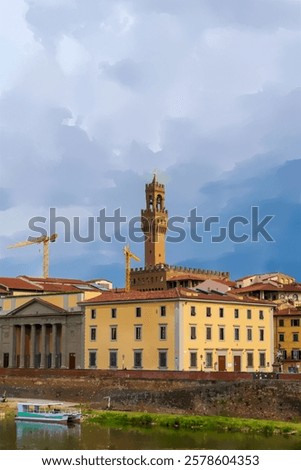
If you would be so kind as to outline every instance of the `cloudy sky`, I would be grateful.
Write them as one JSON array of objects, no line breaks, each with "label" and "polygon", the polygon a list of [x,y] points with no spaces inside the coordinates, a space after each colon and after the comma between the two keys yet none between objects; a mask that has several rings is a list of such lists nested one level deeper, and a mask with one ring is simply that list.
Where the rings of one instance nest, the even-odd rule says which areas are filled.
[{"label": "cloudy sky", "polygon": [[[45,222],[34,223],[50,232],[50,208],[56,209],[55,216],[68,218],[70,229],[61,221],[56,224],[57,242],[51,245],[50,275],[86,278],[104,277],[112,279],[115,285],[122,285],[124,276],[123,243],[117,240],[111,224],[107,224],[106,233],[113,236],[111,243],[101,240],[96,218],[104,207],[109,217],[118,208],[127,219],[138,216],[144,205],[144,184],[150,180],[155,168],[160,180],[166,184],[166,204],[170,216],[187,217],[194,207],[203,220],[209,217],[220,217],[220,222],[211,225],[210,231],[204,232],[204,224],[198,223],[198,234],[203,236],[203,242],[192,241],[188,223],[184,225],[187,235],[184,241],[167,243],[167,262],[174,264],[230,271],[234,279],[249,273],[279,270],[301,279],[300,248],[301,216],[301,83],[301,0],[9,0],[0,0],[0,276],[14,276],[22,274],[42,275],[42,254],[40,245],[8,250],[7,245],[38,235],[29,224],[34,217],[44,217]],[[247,240],[240,244],[227,235],[221,243],[213,242],[222,227],[229,228],[229,221],[236,216],[244,217],[249,223],[235,225],[235,236],[247,235]],[[265,227],[273,241],[268,241],[260,234],[252,240],[251,217],[252,207],[259,207],[258,223],[267,216],[274,216]],[[94,241],[79,242],[73,232],[77,220],[82,238],[88,237],[95,219]],[[130,242],[133,251],[143,258],[143,244]],[[122,233],[128,237],[127,224],[122,223]]]}]

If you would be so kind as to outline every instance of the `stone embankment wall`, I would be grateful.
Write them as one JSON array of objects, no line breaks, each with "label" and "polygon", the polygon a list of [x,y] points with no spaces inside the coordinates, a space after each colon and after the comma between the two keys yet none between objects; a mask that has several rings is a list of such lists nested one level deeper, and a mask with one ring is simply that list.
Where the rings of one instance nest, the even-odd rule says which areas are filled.
[{"label": "stone embankment wall", "polygon": [[0,369],[0,397],[5,390],[7,397],[44,399],[82,403],[92,407],[105,409],[110,396],[112,409],[119,410],[161,412],[183,414],[216,415],[291,421],[301,420],[301,379],[300,375],[265,376],[261,378],[254,378],[253,374],[232,373],[223,374],[215,373],[210,374],[200,373],[195,378],[188,373],[165,373],[156,372],[152,373],[133,371],[94,371],[16,370]]}]

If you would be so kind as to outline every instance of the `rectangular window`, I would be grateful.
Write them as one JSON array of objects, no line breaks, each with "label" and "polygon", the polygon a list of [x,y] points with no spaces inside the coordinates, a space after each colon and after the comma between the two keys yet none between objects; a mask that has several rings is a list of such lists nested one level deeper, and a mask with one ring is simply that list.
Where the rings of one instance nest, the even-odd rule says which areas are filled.
[{"label": "rectangular window", "polygon": [[263,310],[259,310],[259,319],[262,320],[264,319],[264,314]]},{"label": "rectangular window", "polygon": [[196,338],[196,326],[190,326],[190,339],[195,340]]},{"label": "rectangular window", "polygon": [[234,318],[237,318],[235,319],[239,318],[239,309],[234,309]]},{"label": "rectangular window", "polygon": [[264,367],[262,368],[266,367],[266,354],[264,352],[260,352],[259,355],[259,367]]},{"label": "rectangular window", "polygon": [[195,306],[191,306],[190,308],[190,312],[191,316],[195,316],[196,314],[196,307]]},{"label": "rectangular window", "polygon": [[90,340],[92,341],[96,341],[96,327],[91,327],[90,330]]},{"label": "rectangular window", "polygon": [[299,340],[299,334],[297,333],[293,333],[293,342],[298,342]]},{"label": "rectangular window", "polygon": [[206,307],[206,317],[211,317],[211,307]]},{"label": "rectangular window", "polygon": [[117,326],[112,326],[110,327],[111,335],[111,341],[116,341],[117,339]]},{"label": "rectangular window", "polygon": [[259,329],[259,341],[264,341],[264,329]]},{"label": "rectangular window", "polygon": [[89,368],[96,368],[97,366],[97,352],[95,351],[89,351]]},{"label": "rectangular window", "polygon": [[112,368],[117,368],[117,351],[110,351],[109,354],[109,367]]},{"label": "rectangular window", "polygon": [[222,318],[224,317],[224,308],[220,307],[222,308],[219,308],[219,317]]},{"label": "rectangular window", "polygon": [[211,340],[212,338],[212,328],[210,327],[206,327],[206,340]]},{"label": "rectangular window", "polygon": [[284,320],[283,319],[279,319],[279,326],[282,327],[284,326]]},{"label": "rectangular window", "polygon": [[235,327],[237,328],[234,328],[234,339],[235,341],[239,341],[240,333],[239,328]]},{"label": "rectangular window", "polygon": [[248,309],[247,312],[247,319],[251,319],[252,317],[252,313],[251,309]]},{"label": "rectangular window", "polygon": [[213,353],[211,352],[206,352],[205,361],[205,367],[210,368],[212,368],[213,362]]},{"label": "rectangular window", "polygon": [[117,318],[117,309],[116,308],[112,308],[111,311],[111,318]]},{"label": "rectangular window", "polygon": [[252,328],[247,328],[247,339],[248,341],[252,341]]},{"label": "rectangular window", "polygon": [[279,342],[284,342],[285,341],[285,337],[284,333],[279,333]]},{"label": "rectangular window", "polygon": [[141,307],[136,307],[136,317],[141,317]]},{"label": "rectangular window", "polygon": [[291,326],[296,327],[296,326],[300,326],[300,320],[298,319],[291,319]]},{"label": "rectangular window", "polygon": [[142,338],[142,327],[140,324],[139,326],[135,326],[135,340],[141,340]]},{"label": "rectangular window", "polygon": [[224,327],[219,327],[219,340],[221,341],[225,340],[225,331]]},{"label": "rectangular window", "polygon": [[160,340],[166,340],[167,338],[167,325],[159,325],[159,336]]},{"label": "rectangular window", "polygon": [[197,367],[197,352],[190,352],[190,367],[195,368]]},{"label": "rectangular window", "polygon": [[160,309],[160,315],[161,317],[165,317],[166,315],[166,306],[161,306]]},{"label": "rectangular window", "polygon": [[247,352],[247,367],[249,367],[253,368],[253,353],[251,352]]},{"label": "rectangular window", "polygon": [[301,356],[301,351],[299,350],[292,350],[291,356],[292,360],[300,360]]},{"label": "rectangular window", "polygon": [[167,368],[167,351],[159,351],[159,368]]},{"label": "rectangular window", "polygon": [[96,309],[91,309],[91,319],[96,319]]},{"label": "rectangular window", "polygon": [[134,368],[142,368],[142,351],[134,351]]}]

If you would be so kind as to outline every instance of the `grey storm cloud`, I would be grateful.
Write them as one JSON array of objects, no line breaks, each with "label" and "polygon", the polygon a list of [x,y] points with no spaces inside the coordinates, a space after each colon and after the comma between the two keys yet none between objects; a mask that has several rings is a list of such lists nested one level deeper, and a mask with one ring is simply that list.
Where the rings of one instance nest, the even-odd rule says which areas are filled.
[{"label": "grey storm cloud", "polygon": [[[22,35],[16,47],[10,34],[7,40],[11,57],[6,58],[8,66],[18,61],[18,67],[10,67],[11,79],[0,87],[0,220],[3,230],[0,239],[3,267],[14,274],[19,264],[3,249],[12,238],[17,241],[28,236],[27,220],[34,215],[47,215],[51,206],[71,217],[95,215],[102,206],[111,211],[120,206],[126,216],[136,216],[144,205],[144,185],[156,168],[167,189],[166,199],[170,214],[184,216],[196,205],[204,215],[243,210],[248,205],[274,199],[294,207],[299,204],[295,172],[300,168],[289,163],[300,158],[300,83],[301,65],[300,2],[292,0],[191,0],[187,2],[180,0],[17,0],[25,9],[14,11],[10,21],[18,17],[27,33],[22,50]],[[80,276],[95,277],[98,268],[113,263],[123,263],[120,245],[103,246],[97,241],[91,244],[66,246],[58,241],[53,252],[55,269],[58,273],[74,275],[74,265],[81,268]],[[186,240],[181,247],[168,247],[170,260],[175,263],[183,259],[183,249],[188,258],[199,264],[204,260],[229,262],[228,253],[236,252],[235,263],[240,267],[239,255],[243,250],[247,258],[248,245],[235,249],[227,244],[217,247],[199,247]],[[264,247],[261,256],[262,266],[269,266],[270,254],[264,258]],[[142,246],[136,249],[143,257]],[[38,272],[38,259],[33,265]]]},{"label": "grey storm cloud", "polygon": [[89,0],[85,2],[78,0],[73,0],[62,2],[52,2],[37,0],[26,0],[29,7],[26,17],[28,22],[36,33],[42,38],[53,38],[63,32],[69,31],[78,34],[87,24],[99,26],[99,22],[107,20],[109,15],[118,7],[123,7],[129,10],[132,14],[136,15],[155,13],[159,14],[163,13],[179,17],[184,23],[188,20],[192,21],[192,26],[196,26],[197,22],[201,26],[210,26],[237,25],[257,28],[265,30],[283,27],[288,29],[299,30],[300,26],[300,4],[298,0],[247,0],[243,1],[239,0],[191,0],[184,2],[180,0],[141,0],[137,1],[129,0],[117,0],[113,2],[109,0]]},{"label": "grey storm cloud", "polygon": [[115,80],[119,83],[130,88],[135,87],[133,88],[139,87],[139,84],[146,81],[145,73],[143,73],[143,67],[139,66],[133,61],[129,59],[123,59],[125,60],[118,61],[112,65],[107,62],[101,63],[99,67],[101,74],[110,79]]}]

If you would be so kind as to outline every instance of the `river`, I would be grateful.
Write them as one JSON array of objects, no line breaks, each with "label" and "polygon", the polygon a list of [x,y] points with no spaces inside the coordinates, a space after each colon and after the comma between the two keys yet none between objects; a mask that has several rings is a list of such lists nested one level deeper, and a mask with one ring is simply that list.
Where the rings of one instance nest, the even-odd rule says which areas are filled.
[{"label": "river", "polygon": [[291,436],[285,437],[280,435],[274,436],[267,436],[238,433],[227,433],[175,430],[159,428],[144,429],[122,428],[115,429],[94,424],[84,423],[72,426],[53,424],[22,422],[15,422],[14,417],[0,419],[0,450],[19,449],[45,449],[64,450],[79,449],[86,450],[109,449],[127,450],[166,449],[216,449],[225,450],[238,449],[242,450],[277,449],[286,450],[301,449],[301,437]]}]

